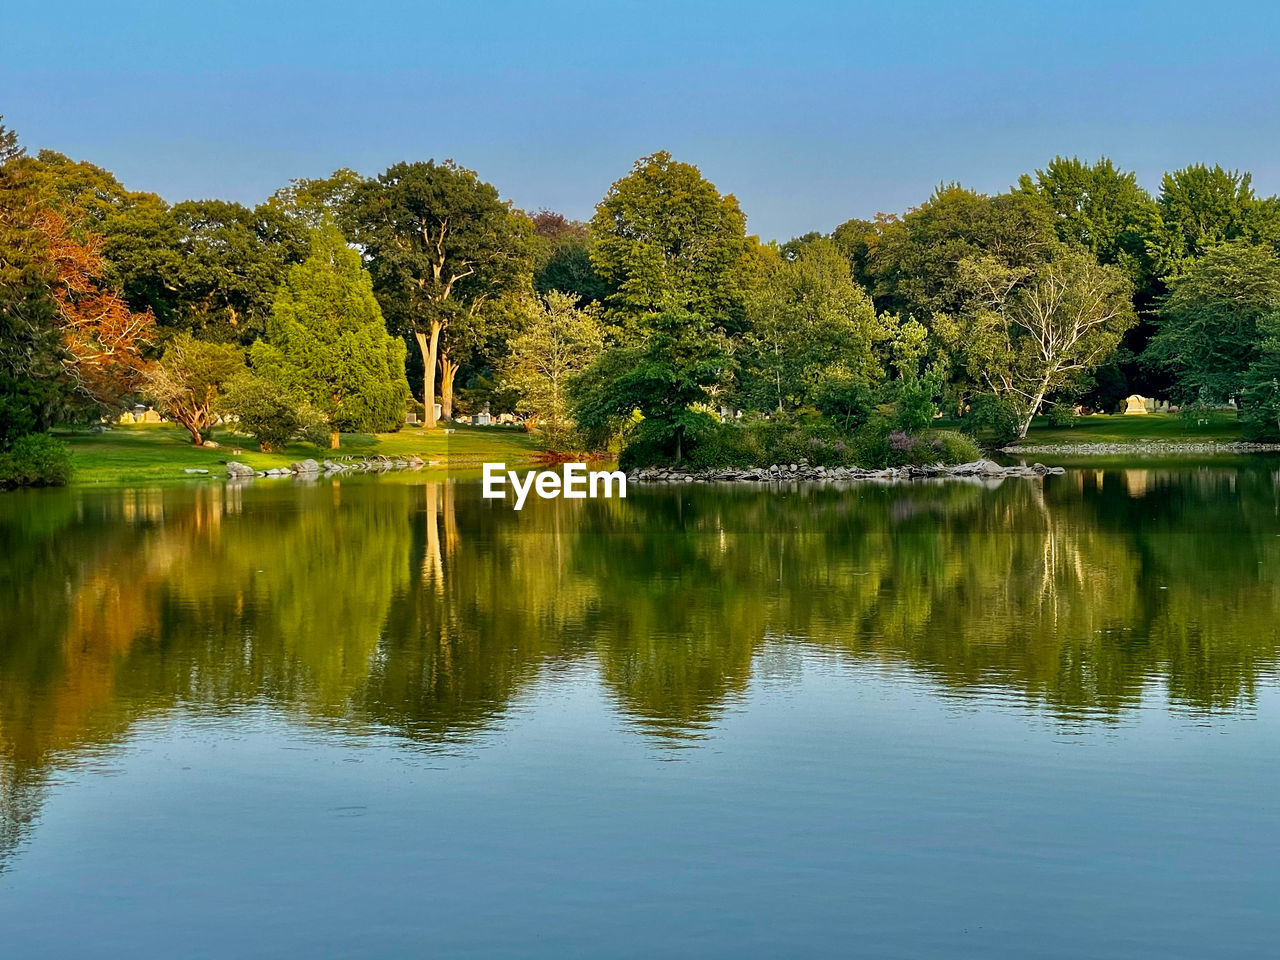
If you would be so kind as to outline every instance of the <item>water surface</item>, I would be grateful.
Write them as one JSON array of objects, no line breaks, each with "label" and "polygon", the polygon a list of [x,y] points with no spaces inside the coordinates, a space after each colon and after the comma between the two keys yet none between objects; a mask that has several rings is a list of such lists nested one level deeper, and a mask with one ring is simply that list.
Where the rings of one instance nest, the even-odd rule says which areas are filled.
[{"label": "water surface", "polygon": [[1079,469],[1040,481],[792,488],[634,488],[627,501],[530,502],[519,514],[467,482],[198,483],[130,489],[27,492],[0,497],[0,929],[13,957],[145,957],[1273,957],[1280,934],[1280,583],[1280,462],[1263,459],[1137,469]]}]

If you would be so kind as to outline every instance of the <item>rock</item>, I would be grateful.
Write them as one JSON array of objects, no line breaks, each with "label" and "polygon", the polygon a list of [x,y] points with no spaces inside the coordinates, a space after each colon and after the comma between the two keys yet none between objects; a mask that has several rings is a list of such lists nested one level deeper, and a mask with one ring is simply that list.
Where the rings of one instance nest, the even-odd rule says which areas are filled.
[{"label": "rock", "polygon": [[183,470],[185,474],[194,475],[205,475],[209,474],[209,469],[193,468],[187,468]]},{"label": "rock", "polygon": [[210,449],[218,449],[221,445],[212,440],[205,440],[202,445],[204,447]]},{"label": "rock", "polygon": [[227,474],[228,478],[235,479],[246,479],[254,477],[255,473],[254,469],[245,464],[235,461],[229,461],[226,465]]},{"label": "rock", "polygon": [[290,465],[290,470],[295,474],[315,474],[320,472],[320,465],[315,459],[308,459],[300,462],[295,462]]}]

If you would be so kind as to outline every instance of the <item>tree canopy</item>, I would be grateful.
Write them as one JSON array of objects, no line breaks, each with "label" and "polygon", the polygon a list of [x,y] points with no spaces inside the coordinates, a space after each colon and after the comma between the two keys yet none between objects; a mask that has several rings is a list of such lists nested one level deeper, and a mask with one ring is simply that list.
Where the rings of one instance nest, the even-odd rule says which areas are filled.
[{"label": "tree canopy", "polygon": [[277,295],[264,341],[255,342],[251,355],[254,368],[312,405],[329,422],[336,447],[338,432],[375,432],[396,429],[403,420],[408,389],[404,374],[404,343],[388,334],[367,272],[362,267],[359,254],[348,247],[336,227],[328,224],[315,233],[310,257],[292,268]]},{"label": "tree canopy", "polygon": [[590,226],[594,243],[589,254],[594,268],[611,287],[605,302],[613,313],[631,318],[643,314],[682,310],[697,313],[725,325],[740,319],[750,267],[752,246],[745,235],[746,219],[733,195],[723,195],[692,165],[675,161],[668,152],[662,151],[637,160],[631,173],[615,182],[597,207]]}]

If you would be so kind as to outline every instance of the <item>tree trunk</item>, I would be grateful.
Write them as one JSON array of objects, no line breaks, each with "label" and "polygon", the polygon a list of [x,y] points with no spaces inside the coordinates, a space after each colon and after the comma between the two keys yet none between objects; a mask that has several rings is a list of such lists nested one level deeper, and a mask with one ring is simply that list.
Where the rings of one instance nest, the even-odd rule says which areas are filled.
[{"label": "tree trunk", "polygon": [[438,425],[434,410],[435,402],[434,386],[436,377],[437,360],[439,353],[439,339],[443,324],[439,321],[431,321],[429,336],[421,331],[415,331],[415,335],[424,363],[424,380],[423,393],[424,415],[424,428],[433,429]]},{"label": "tree trunk", "polygon": [[681,463],[682,455],[682,443],[683,427],[678,427],[676,431],[676,456],[675,461],[677,466]]},{"label": "tree trunk", "polygon": [[330,449],[339,449],[340,443],[340,435],[339,431],[333,430],[330,433]]},{"label": "tree trunk", "polygon": [[441,371],[441,381],[440,388],[442,415],[444,420],[451,420],[453,413],[453,386],[459,365],[448,358],[447,353],[442,352],[440,357]]},{"label": "tree trunk", "polygon": [[1047,384],[1043,384],[1030,404],[1025,420],[1022,424],[1018,436],[1019,439],[1025,439],[1028,433],[1031,424],[1035,415],[1043,401],[1044,396],[1047,389]]}]

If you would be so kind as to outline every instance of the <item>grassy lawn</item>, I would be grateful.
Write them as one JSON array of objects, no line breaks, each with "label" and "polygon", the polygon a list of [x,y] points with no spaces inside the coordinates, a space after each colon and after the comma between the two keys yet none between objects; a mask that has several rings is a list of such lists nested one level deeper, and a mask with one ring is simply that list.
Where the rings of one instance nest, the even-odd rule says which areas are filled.
[{"label": "grassy lawn", "polygon": [[73,484],[118,483],[190,478],[182,472],[187,468],[206,469],[221,476],[226,460],[237,460],[258,469],[287,466],[294,461],[310,458],[353,456],[418,456],[443,468],[472,468],[485,461],[526,462],[538,452],[533,436],[504,428],[460,427],[447,435],[442,428],[431,431],[409,427],[392,434],[342,434],[340,450],[332,451],[297,442],[277,453],[260,453],[251,439],[221,430],[213,437],[221,446],[211,449],[192,446],[188,432],[170,424],[117,425],[106,433],[58,432],[70,447],[74,468]]},{"label": "grassy lawn", "polygon": [[1202,426],[1186,423],[1179,416],[1169,414],[1125,415],[1096,415],[1078,418],[1074,426],[1066,428],[1053,428],[1044,417],[1034,421],[1025,444],[1100,443],[1119,444],[1145,441],[1200,442],[1226,442],[1242,440],[1241,426],[1233,412],[1215,412],[1208,414],[1209,424]]}]

